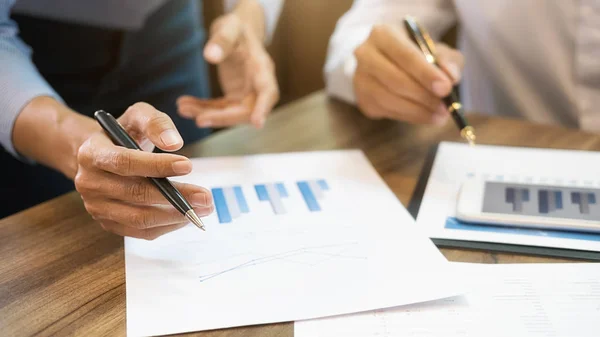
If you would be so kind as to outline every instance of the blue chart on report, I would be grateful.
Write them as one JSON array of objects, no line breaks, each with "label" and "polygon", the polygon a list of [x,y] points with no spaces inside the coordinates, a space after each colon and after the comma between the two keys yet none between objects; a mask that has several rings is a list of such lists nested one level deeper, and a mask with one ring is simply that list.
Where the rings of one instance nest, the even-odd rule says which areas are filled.
[{"label": "blue chart on report", "polygon": [[[278,182],[258,183],[251,186],[238,185],[212,188],[212,192],[219,224],[228,224],[253,213],[261,213],[261,217],[264,221],[264,216],[269,214],[275,218],[298,212],[321,212],[323,208],[322,204],[330,187],[329,183],[324,179],[317,179],[313,180],[304,180],[291,183]],[[289,195],[298,194],[302,198],[294,198]]]}]

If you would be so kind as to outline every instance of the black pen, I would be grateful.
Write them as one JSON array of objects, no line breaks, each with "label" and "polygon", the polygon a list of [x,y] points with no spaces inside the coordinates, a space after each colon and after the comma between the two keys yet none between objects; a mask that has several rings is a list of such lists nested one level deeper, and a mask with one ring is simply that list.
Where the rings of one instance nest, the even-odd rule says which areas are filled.
[{"label": "black pen", "polygon": [[[159,178],[147,177],[159,190],[166,199],[181,213],[189,220],[200,229],[205,230],[204,224],[194,211],[191,205],[167,178]],[[142,150],[135,141],[122,127],[112,115],[102,110],[100,110],[94,113],[95,118],[115,145],[123,146],[129,149]]]},{"label": "black pen", "polygon": [[[436,56],[434,43],[427,31],[422,27],[419,24],[413,16],[405,16],[404,21],[405,27],[411,38],[418,46],[425,56],[426,59],[429,63],[441,68]],[[454,86],[451,93],[446,97],[443,100],[452,116],[460,131],[462,137],[472,145],[474,145],[476,140],[475,129],[471,126],[469,124],[463,113],[462,105],[458,98],[458,90],[457,86]]]}]

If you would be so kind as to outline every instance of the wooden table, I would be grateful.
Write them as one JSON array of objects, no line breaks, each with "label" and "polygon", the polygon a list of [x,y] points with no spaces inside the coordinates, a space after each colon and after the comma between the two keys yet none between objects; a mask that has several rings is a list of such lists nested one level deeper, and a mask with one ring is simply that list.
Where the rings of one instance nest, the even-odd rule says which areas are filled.
[{"label": "wooden table", "polygon": [[[123,239],[103,231],[87,214],[78,195],[71,193],[0,221],[0,334],[4,336],[57,335],[125,335],[125,285]],[[328,100],[323,93],[315,93],[307,98],[282,108],[270,119],[266,128],[261,132],[245,126],[221,132],[200,143],[187,147],[182,152],[190,157],[356,148],[362,149],[374,166],[404,205],[409,201],[429,148],[441,140],[459,141],[457,131],[451,123],[444,128],[411,126],[391,121],[373,121],[365,119],[355,109],[338,102]],[[474,115],[470,119],[478,131],[479,143],[569,149],[600,150],[600,136],[557,127],[536,125],[521,121],[500,119]],[[442,249],[445,256],[452,261],[493,263],[554,262],[565,260],[506,254],[453,249]],[[293,336],[293,325],[290,323],[240,328],[200,333],[195,335],[212,337]]]}]

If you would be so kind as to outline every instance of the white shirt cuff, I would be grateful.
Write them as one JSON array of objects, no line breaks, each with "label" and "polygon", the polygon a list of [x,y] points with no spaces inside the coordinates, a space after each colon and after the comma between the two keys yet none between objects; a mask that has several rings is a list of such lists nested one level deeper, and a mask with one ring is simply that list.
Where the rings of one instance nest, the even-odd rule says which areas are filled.
[{"label": "white shirt cuff", "polygon": [[332,71],[326,79],[327,83],[327,91],[330,96],[335,97],[351,104],[356,104],[356,100],[353,81],[357,65],[357,60],[352,53],[344,62],[342,62],[338,68]]}]

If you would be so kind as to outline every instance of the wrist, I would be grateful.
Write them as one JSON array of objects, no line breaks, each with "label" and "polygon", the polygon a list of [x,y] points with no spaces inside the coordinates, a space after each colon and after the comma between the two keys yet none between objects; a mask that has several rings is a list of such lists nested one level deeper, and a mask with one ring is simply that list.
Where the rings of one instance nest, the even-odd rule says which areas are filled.
[{"label": "wrist", "polygon": [[62,120],[59,126],[60,133],[64,148],[65,153],[62,164],[58,169],[64,174],[71,179],[74,179],[75,175],[77,174],[78,164],[77,158],[80,147],[91,135],[101,130],[101,128],[94,119],[80,114],[72,110],[67,108],[65,112]]},{"label": "wrist", "polygon": [[234,9],[232,14],[236,15],[255,37],[257,37],[259,41],[264,42],[266,38],[266,20],[264,11],[261,3],[256,0],[240,0]]},{"label": "wrist", "polygon": [[17,118],[13,131],[13,144],[19,153],[40,163],[55,169],[72,179],[77,174],[77,152],[82,143],[93,133],[100,129],[92,119],[81,115],[51,97],[36,97],[25,106]]}]

